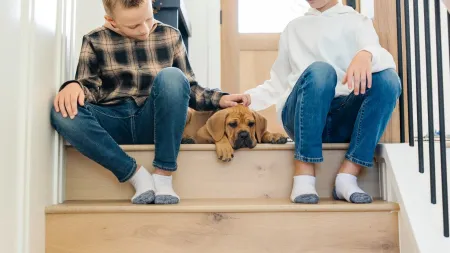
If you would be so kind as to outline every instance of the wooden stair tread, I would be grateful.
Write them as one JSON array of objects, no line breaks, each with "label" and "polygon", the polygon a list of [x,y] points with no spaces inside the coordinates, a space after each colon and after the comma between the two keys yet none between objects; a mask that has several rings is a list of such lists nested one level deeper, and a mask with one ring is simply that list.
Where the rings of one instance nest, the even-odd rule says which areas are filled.
[{"label": "wooden stair tread", "polygon": [[[251,149],[240,149],[240,151],[249,151],[272,150],[294,150],[295,143],[290,142],[285,144],[258,144],[255,148]],[[180,147],[180,151],[215,151],[215,144],[182,144]],[[120,145],[123,150],[127,152],[138,151],[155,151],[155,145]],[[323,150],[343,150],[349,147],[349,143],[323,143]],[[74,148],[69,144],[65,144],[69,148]]]},{"label": "wooden stair tread", "polygon": [[370,204],[353,204],[342,201],[336,201],[329,199],[322,199],[319,204],[314,205],[302,204],[292,204],[289,199],[183,199],[178,205],[134,205],[127,201],[67,201],[66,203],[47,207],[46,214],[72,214],[95,213],[193,213],[216,212],[241,213],[258,212],[382,212],[399,211],[399,205],[395,203],[377,200]]}]

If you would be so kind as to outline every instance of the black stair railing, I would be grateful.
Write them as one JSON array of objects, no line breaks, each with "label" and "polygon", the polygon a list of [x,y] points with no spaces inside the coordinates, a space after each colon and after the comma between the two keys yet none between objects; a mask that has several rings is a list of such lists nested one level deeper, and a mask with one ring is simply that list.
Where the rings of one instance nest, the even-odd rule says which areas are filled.
[{"label": "black stair railing", "polygon": [[[448,191],[446,149],[446,142],[444,96],[444,83],[443,72],[448,73],[450,70],[443,70],[443,62],[441,22],[441,0],[421,0],[423,3],[423,9],[425,38],[425,57],[426,61],[425,70],[423,74],[420,61],[421,57],[420,30],[419,16],[420,12],[419,0],[413,0],[412,5],[414,12],[412,18],[413,22],[415,47],[415,80],[417,109],[416,113],[417,119],[417,137],[419,172],[424,174],[424,149],[422,103],[422,91],[421,78],[424,73],[426,77],[426,89],[428,121],[429,160],[430,178],[431,201],[432,205],[437,203],[436,190],[436,167],[435,140],[433,102],[433,87],[434,85],[432,77],[433,73],[432,65],[431,36],[434,35],[436,39],[436,52],[437,82],[438,94],[437,98],[438,104],[440,157],[443,211],[443,233],[445,237],[449,238],[449,212]],[[397,16],[398,63],[398,69],[399,75],[403,84],[403,50],[406,50],[406,64],[407,68],[406,78],[407,94],[409,146],[415,146],[416,142],[414,136],[414,118],[412,88],[413,90],[412,75],[411,44],[410,0],[403,0],[404,19],[402,23],[402,4],[401,0],[396,0]],[[401,130],[401,141],[405,142],[404,108],[404,95],[400,97]],[[432,11],[431,4],[434,6],[435,22],[435,29],[434,34],[430,29],[430,12]],[[403,48],[402,35],[402,27],[403,23],[405,27],[405,40],[406,44]],[[447,38],[450,38],[450,14],[447,12],[448,28]]]}]

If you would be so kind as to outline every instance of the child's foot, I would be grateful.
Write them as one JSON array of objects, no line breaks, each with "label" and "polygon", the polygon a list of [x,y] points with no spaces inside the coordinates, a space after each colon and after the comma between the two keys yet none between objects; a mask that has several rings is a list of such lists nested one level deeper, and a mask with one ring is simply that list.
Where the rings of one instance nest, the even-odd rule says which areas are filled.
[{"label": "child's foot", "polygon": [[172,185],[172,176],[166,176],[155,174],[153,174],[156,190],[155,200],[155,204],[175,204],[179,203],[180,198],[179,197],[174,191]]},{"label": "child's foot", "polygon": [[301,175],[299,176],[294,176],[294,180],[293,187],[291,195],[291,200],[293,203],[310,204],[317,204],[319,201],[319,197],[316,191],[315,187],[315,183],[316,179],[314,176],[305,175]]},{"label": "child's foot", "polygon": [[142,166],[141,166],[129,181],[134,187],[136,191],[135,195],[132,197],[131,202],[134,204],[151,204],[155,199],[155,187],[153,179],[151,174]]},{"label": "child's foot", "polygon": [[339,173],[336,178],[335,185],[333,192],[333,198],[336,200],[345,200],[351,203],[363,204],[370,203],[373,201],[371,196],[358,187],[357,182],[357,177],[353,175],[344,173]]}]

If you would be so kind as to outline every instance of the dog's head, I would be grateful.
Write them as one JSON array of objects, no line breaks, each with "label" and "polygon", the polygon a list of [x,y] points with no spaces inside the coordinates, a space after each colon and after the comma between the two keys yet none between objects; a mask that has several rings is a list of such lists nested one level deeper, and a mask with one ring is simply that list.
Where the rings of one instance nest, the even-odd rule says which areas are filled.
[{"label": "dog's head", "polygon": [[261,143],[261,139],[267,128],[267,122],[265,118],[259,114],[242,105],[237,105],[239,106],[232,107],[219,111],[210,117],[206,123],[206,127],[208,132],[214,140],[216,142],[220,141],[222,138],[226,137],[234,149],[247,148],[254,148],[258,142]]}]

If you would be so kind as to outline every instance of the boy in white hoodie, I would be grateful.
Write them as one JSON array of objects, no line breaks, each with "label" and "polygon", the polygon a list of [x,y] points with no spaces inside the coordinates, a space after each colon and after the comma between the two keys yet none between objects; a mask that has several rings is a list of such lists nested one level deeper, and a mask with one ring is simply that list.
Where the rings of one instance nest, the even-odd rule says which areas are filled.
[{"label": "boy in white hoodie", "polygon": [[337,143],[350,142],[349,148],[335,181],[334,198],[354,203],[372,203],[372,197],[357,186],[357,177],[363,167],[372,167],[375,148],[385,129],[401,92],[400,80],[395,70],[396,66],[392,56],[380,46],[377,34],[370,19],[358,13],[350,7],[341,5],[337,0],[308,0],[311,8],[305,15],[290,22],[281,34],[278,56],[270,72],[271,78],[255,88],[245,92],[251,101],[250,109],[262,110],[274,104],[277,104],[277,113],[286,131],[295,142],[295,168],[294,181],[291,197],[292,202],[313,204],[318,203],[319,198],[315,188],[315,164],[323,161],[322,152],[322,143]]}]

